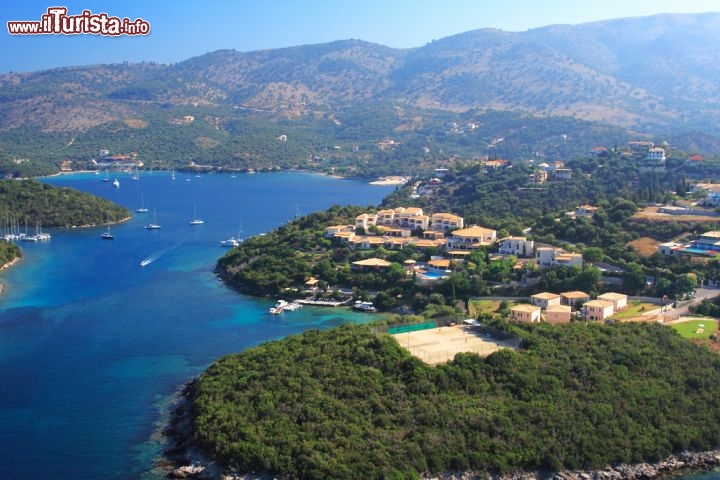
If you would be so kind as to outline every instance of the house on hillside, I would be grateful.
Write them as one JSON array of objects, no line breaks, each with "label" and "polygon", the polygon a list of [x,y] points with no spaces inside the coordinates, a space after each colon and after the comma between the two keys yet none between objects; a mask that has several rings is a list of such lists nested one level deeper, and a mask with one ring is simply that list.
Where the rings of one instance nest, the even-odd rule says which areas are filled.
[{"label": "house on hillside", "polygon": [[537,323],[541,321],[541,308],[533,305],[527,304],[520,304],[511,308],[511,312],[513,320],[518,322],[527,323]]},{"label": "house on hillside", "polygon": [[570,253],[559,247],[538,247],[535,253],[536,263],[542,268],[548,268],[554,266],[558,266],[562,265],[567,266],[576,266],[581,268],[583,264],[582,254],[576,253]]},{"label": "house on hillside", "polygon": [[451,235],[447,240],[446,245],[446,250],[474,250],[491,246],[495,243],[497,235],[496,230],[488,229],[475,225],[468,228],[453,231]]},{"label": "house on hillside", "polygon": [[590,295],[584,292],[580,291],[570,291],[568,292],[561,292],[562,302],[560,303],[574,308],[576,305],[584,303],[591,300]]},{"label": "house on hillside", "polygon": [[431,228],[436,231],[444,231],[455,229],[462,229],[464,226],[464,218],[450,213],[439,212],[431,215]]},{"label": "house on hillside", "polygon": [[627,295],[619,293],[612,292],[608,292],[598,296],[597,299],[601,301],[612,302],[613,306],[615,312],[619,311],[627,306]]},{"label": "house on hillside", "polygon": [[498,241],[499,251],[500,254],[513,255],[520,257],[529,257],[533,256],[534,246],[534,240],[527,240],[526,237],[509,236],[503,238]]},{"label": "house on hillside", "polygon": [[660,162],[664,162],[666,159],[666,153],[664,149],[660,147],[655,147],[649,149],[646,156],[646,159]]},{"label": "house on hillside", "polygon": [[532,305],[537,306],[546,311],[550,306],[559,305],[561,304],[561,296],[557,294],[549,292],[544,292],[540,293],[531,295],[531,301]]},{"label": "house on hillside", "polygon": [[385,260],[378,258],[370,258],[368,259],[352,262],[352,269],[368,271],[371,270],[381,270],[389,267],[391,263]]},{"label": "house on hillside", "polygon": [[583,304],[583,316],[586,320],[603,321],[613,315],[614,311],[614,306],[613,302],[598,300],[591,300]]},{"label": "house on hillside", "polygon": [[564,305],[553,305],[545,310],[545,321],[550,324],[569,323],[571,319],[572,314],[572,310],[570,306]]}]

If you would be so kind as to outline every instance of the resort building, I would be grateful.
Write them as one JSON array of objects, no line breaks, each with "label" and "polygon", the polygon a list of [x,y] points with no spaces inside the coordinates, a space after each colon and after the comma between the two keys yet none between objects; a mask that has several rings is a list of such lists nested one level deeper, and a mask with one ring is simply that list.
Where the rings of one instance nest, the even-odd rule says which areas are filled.
[{"label": "resort building", "polygon": [[564,305],[554,305],[546,309],[545,314],[545,321],[550,324],[569,323],[572,315],[572,310],[570,306]]},{"label": "resort building", "polygon": [[436,213],[431,216],[431,226],[433,230],[438,231],[445,231],[453,229],[462,229],[464,226],[464,221],[463,217],[462,217],[448,213]]},{"label": "resort building", "polygon": [[662,255],[674,255],[679,253],[683,253],[682,251],[686,245],[675,242],[667,242],[658,245],[658,252]]},{"label": "resort building", "polygon": [[447,273],[450,271],[451,261],[450,259],[442,258],[435,258],[426,263],[429,270],[434,271],[438,273]]},{"label": "resort building", "polygon": [[424,230],[428,228],[430,220],[428,216],[423,214],[422,209],[417,207],[399,207],[394,209],[387,209],[381,210],[375,213],[364,213],[357,216],[355,226],[366,230],[371,226],[394,226],[408,228],[412,230]]},{"label": "resort building", "polygon": [[513,319],[518,322],[529,323],[536,323],[541,321],[541,308],[533,305],[527,304],[521,304],[515,306],[511,308],[511,312]]},{"label": "resort building", "polygon": [[613,302],[600,300],[592,300],[583,304],[583,317],[587,320],[603,321],[610,317],[614,312],[614,306]]},{"label": "resort building", "polygon": [[341,233],[350,233],[355,231],[355,226],[351,225],[336,225],[334,226],[330,226],[326,227],[325,232],[325,237],[331,238],[335,236],[336,234]]},{"label": "resort building", "polygon": [[370,258],[368,259],[352,262],[352,268],[362,270],[375,270],[384,269],[390,266],[391,263],[385,260],[378,258]]},{"label": "resort building", "polygon": [[544,310],[547,310],[550,306],[561,305],[561,297],[560,295],[548,292],[542,292],[531,296],[531,301],[532,305],[540,307]]},{"label": "resort building", "polygon": [[649,148],[646,158],[649,160],[652,160],[662,162],[666,160],[666,153],[664,149],[659,147]]},{"label": "resort building", "polygon": [[616,312],[626,307],[627,305],[627,295],[613,292],[607,292],[597,297],[598,300],[609,302],[613,304],[614,311]]},{"label": "resort building", "polygon": [[502,254],[514,255],[520,257],[530,257],[533,255],[534,245],[534,240],[527,240],[526,237],[518,237],[510,236],[499,240],[498,243],[499,249],[499,253]]},{"label": "resort building", "polygon": [[697,239],[690,242],[690,248],[696,250],[697,252],[690,251],[690,253],[707,253],[712,255],[720,253],[720,231],[708,231],[703,234]]},{"label": "resort building", "polygon": [[562,265],[567,266],[576,266],[581,268],[583,264],[582,254],[569,253],[563,249],[558,247],[540,247],[536,249],[535,257],[536,261],[541,268],[549,268],[549,267]]},{"label": "resort building", "polygon": [[495,243],[497,234],[495,230],[485,228],[478,226],[474,226],[467,228],[453,231],[451,235],[447,240],[446,247],[447,251],[456,250],[474,250],[491,246]]},{"label": "resort building", "polygon": [[580,291],[570,291],[568,292],[563,292],[560,294],[562,299],[561,303],[570,307],[575,308],[576,305],[582,304],[590,300],[590,295],[584,292]]},{"label": "resort building", "polygon": [[375,214],[364,213],[357,216],[356,219],[355,227],[359,229],[367,230],[370,226],[376,225],[377,215]]},{"label": "resort building", "polygon": [[654,142],[646,141],[631,141],[627,143],[630,148],[633,155],[640,156],[645,156],[649,150],[655,146]]}]

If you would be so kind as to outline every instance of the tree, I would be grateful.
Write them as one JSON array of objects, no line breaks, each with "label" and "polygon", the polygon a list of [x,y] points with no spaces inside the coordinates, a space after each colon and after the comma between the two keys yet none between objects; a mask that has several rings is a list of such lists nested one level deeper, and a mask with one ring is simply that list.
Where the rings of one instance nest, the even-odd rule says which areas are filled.
[{"label": "tree", "polygon": [[631,294],[635,294],[641,291],[645,287],[646,281],[646,277],[642,266],[635,262],[629,262],[627,265],[623,273],[622,272],[623,285],[625,292]]},{"label": "tree", "polygon": [[693,273],[688,273],[676,276],[675,287],[677,297],[683,297],[695,291],[697,287],[697,276]]},{"label": "tree", "polygon": [[599,247],[587,247],[583,252],[583,258],[585,262],[592,264],[601,260],[602,260],[604,254],[603,250]]}]

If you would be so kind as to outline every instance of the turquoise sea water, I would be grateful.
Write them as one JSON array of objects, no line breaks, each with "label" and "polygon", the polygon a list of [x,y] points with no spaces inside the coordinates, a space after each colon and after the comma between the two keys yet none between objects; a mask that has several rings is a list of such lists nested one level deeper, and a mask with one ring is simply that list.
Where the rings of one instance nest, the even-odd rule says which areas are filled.
[{"label": "turquoise sea water", "polygon": [[[53,239],[45,244],[22,243],[26,256],[18,265],[0,275],[8,290],[0,298],[0,479],[156,479],[162,475],[153,468],[161,447],[157,433],[169,400],[178,387],[221,356],[311,328],[323,328],[347,322],[365,322],[369,315],[341,309],[305,308],[273,317],[266,312],[275,300],[256,300],[227,289],[212,273],[217,258],[225,252],[218,242],[233,235],[246,237],[266,232],[291,219],[336,204],[376,205],[392,188],[301,173],[238,175],[220,174],[199,176],[179,174],[174,182],[168,172],[154,172],[134,181],[126,174],[119,174],[120,189],[89,173],[46,179],[48,183],[72,187],[108,198],[132,210],[133,220],[111,228],[115,240],[100,240],[103,229],[49,230]],[[146,230],[142,227],[151,220],[155,208],[160,230]],[[206,224],[190,226],[194,209]],[[135,214],[142,198],[150,213]],[[155,260],[142,268],[139,263],[148,257]]]}]

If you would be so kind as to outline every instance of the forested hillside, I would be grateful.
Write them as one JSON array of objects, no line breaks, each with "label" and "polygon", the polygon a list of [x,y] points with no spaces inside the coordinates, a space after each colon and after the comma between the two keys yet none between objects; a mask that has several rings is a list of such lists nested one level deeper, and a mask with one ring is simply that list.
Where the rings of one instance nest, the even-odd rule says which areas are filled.
[{"label": "forested hillside", "polygon": [[44,227],[67,227],[97,225],[124,220],[130,217],[130,212],[124,208],[98,197],[69,188],[53,186],[33,180],[20,181],[12,180],[0,180],[0,218],[5,229],[12,225],[23,227],[27,226],[34,230],[38,224]]},{"label": "forested hillside", "polygon": [[431,367],[410,356],[394,339],[367,326],[347,326],[326,331],[312,331],[280,341],[268,343],[218,361],[199,378],[193,396],[194,440],[212,459],[243,472],[253,471],[306,479],[415,478],[419,473],[458,470],[506,472],[515,470],[597,468],[621,462],[656,461],[675,451],[711,449],[720,443],[716,422],[720,409],[714,400],[720,393],[720,357],[704,348],[694,346],[664,326],[631,324],[608,326],[576,324],[512,326],[513,333],[525,339],[523,351],[503,350],[484,359],[472,354],[460,354],[450,364]]},{"label": "forested hillside", "polygon": [[[135,153],[149,165],[197,163],[236,169],[308,168],[350,174],[414,171],[425,164],[433,166],[453,155],[548,155],[567,158],[596,146],[620,144],[634,138],[666,140],[677,147],[715,156],[720,152],[718,64],[720,13],[689,15],[664,15],[569,26],[555,26],[514,33],[488,29],[465,32],[410,49],[396,49],[357,40],[252,52],[216,51],[169,66],[152,63],[71,67],[38,72],[12,73],[0,76],[0,174],[33,175],[57,170],[61,161],[88,162],[102,149],[125,154]],[[395,147],[383,151],[376,145],[386,139],[394,139]],[[496,111],[515,115],[494,117]]]}]

